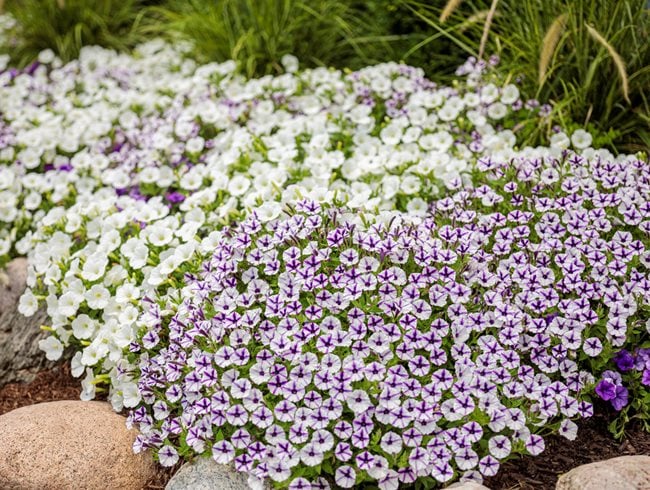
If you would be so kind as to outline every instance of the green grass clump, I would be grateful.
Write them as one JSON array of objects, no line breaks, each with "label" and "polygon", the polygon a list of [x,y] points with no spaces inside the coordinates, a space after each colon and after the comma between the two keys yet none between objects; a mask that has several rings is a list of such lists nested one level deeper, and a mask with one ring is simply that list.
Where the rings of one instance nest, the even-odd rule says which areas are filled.
[{"label": "green grass clump", "polygon": [[357,60],[370,61],[374,55],[367,49],[371,43],[380,42],[377,32],[370,19],[364,17],[366,13],[353,2],[343,2],[339,0],[326,0],[314,2],[307,0],[225,0],[217,1],[187,0],[168,0],[163,6],[153,9],[159,16],[165,32],[188,39],[194,43],[196,57],[201,60],[222,61],[231,59],[237,61],[241,71],[249,76],[279,73],[283,71],[280,61],[283,55],[290,54],[297,56],[301,63],[308,65],[353,65]]},{"label": "green grass clump", "polygon": [[[171,36],[189,39],[195,46],[195,56],[202,61],[222,61],[232,59],[238,61],[240,70],[249,77],[282,72],[280,60],[284,54],[293,54],[306,66],[330,66],[353,69],[385,61],[401,61],[423,68],[439,80],[449,80],[457,66],[468,57],[466,53],[451,37],[440,34],[431,36],[429,22],[415,15],[407,4],[392,0],[220,0],[167,0],[151,10],[156,13],[161,31]],[[435,46],[435,55],[417,48],[424,45]]]},{"label": "green grass clump", "polygon": [[144,2],[140,0],[5,0],[4,11],[12,15],[16,21],[16,29],[11,33],[12,41],[11,45],[2,47],[11,57],[13,63],[19,66],[25,66],[36,59],[39,52],[45,49],[51,49],[65,62],[76,58],[84,45],[98,45],[117,50],[126,50],[146,38],[146,32],[143,20],[146,12],[143,8]]},{"label": "green grass clump", "polygon": [[[482,37],[486,40],[482,50],[487,55],[497,53],[501,58],[500,69],[521,77],[523,92],[527,95],[555,105],[553,121],[565,125],[586,126],[609,137],[617,149],[631,152],[650,149],[650,12],[646,0],[601,1],[597,0],[474,0],[439,2],[435,5],[419,0],[402,0],[415,17],[429,24],[432,36],[443,35],[464,49],[464,55],[480,55]],[[435,43],[426,43],[418,48],[435,57]],[[495,7],[495,14],[486,30],[486,18],[491,7]]]}]

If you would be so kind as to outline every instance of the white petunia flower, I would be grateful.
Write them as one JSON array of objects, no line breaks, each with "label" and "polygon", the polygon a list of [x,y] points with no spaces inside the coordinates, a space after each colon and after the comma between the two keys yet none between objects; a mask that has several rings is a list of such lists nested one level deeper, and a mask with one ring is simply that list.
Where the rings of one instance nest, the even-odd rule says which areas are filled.
[{"label": "white petunia flower", "polygon": [[83,298],[76,293],[71,291],[67,291],[60,297],[57,303],[57,313],[65,317],[71,317],[75,315]]},{"label": "white petunia flower", "polygon": [[234,196],[240,196],[244,194],[249,188],[251,184],[249,179],[241,175],[235,175],[230,181],[228,185],[228,191]]},{"label": "white petunia flower", "polygon": [[33,293],[31,289],[27,288],[21,297],[20,297],[18,310],[23,316],[30,317],[34,315],[38,309],[38,300]]},{"label": "white petunia flower", "polygon": [[140,403],[141,399],[141,395],[136,383],[131,382],[121,384],[121,389],[122,393],[124,406],[128,408],[136,407]]},{"label": "white petunia flower", "polygon": [[282,65],[287,73],[294,73],[298,70],[299,66],[299,59],[294,56],[290,54],[284,54],[280,60]]},{"label": "white petunia flower", "polygon": [[40,349],[44,351],[47,359],[51,361],[55,361],[59,359],[63,353],[63,345],[55,336],[50,336],[45,339],[40,340],[38,344]]},{"label": "white petunia flower", "polygon": [[94,333],[96,329],[95,321],[91,319],[88,315],[83,314],[76,317],[73,321],[71,325],[74,336],[78,339],[87,339],[91,338]]},{"label": "white petunia flower", "polygon": [[505,104],[512,104],[516,102],[519,98],[520,94],[519,90],[515,84],[509,84],[502,88],[501,98],[501,102]]},{"label": "white petunia flower", "polygon": [[593,140],[592,135],[588,132],[579,128],[578,130],[574,131],[571,137],[571,142],[574,148],[583,149],[587,148],[591,145]]},{"label": "white petunia flower", "polygon": [[81,276],[84,280],[92,282],[95,281],[104,275],[108,261],[107,257],[100,253],[98,253],[88,257],[82,268]]},{"label": "white petunia flower", "polygon": [[82,352],[78,351],[74,355],[71,360],[71,374],[75,377],[80,377],[84,373],[85,367],[81,362]]},{"label": "white petunia flower", "polygon": [[98,284],[94,284],[84,295],[84,297],[89,307],[93,309],[100,310],[107,306],[111,295],[108,289],[102,285]]},{"label": "white petunia flower", "polygon": [[96,378],[92,369],[88,368],[87,367],[86,371],[86,377],[82,381],[82,391],[80,396],[80,400],[87,401],[91,400],[95,398],[96,390]]}]

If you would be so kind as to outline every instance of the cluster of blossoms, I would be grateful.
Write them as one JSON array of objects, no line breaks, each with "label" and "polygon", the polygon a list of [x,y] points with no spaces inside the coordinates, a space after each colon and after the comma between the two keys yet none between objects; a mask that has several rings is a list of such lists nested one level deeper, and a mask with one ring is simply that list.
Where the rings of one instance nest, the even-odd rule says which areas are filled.
[{"label": "cluster of blossoms", "polygon": [[602,399],[610,402],[615,409],[619,411],[628,404],[629,398],[629,392],[623,384],[621,375],[617,372],[609,370],[603,373],[601,381],[596,385],[595,390],[596,394]]},{"label": "cluster of blossoms", "polygon": [[[555,132],[548,147],[518,148],[516,134],[525,122],[539,122],[550,108],[520,98],[516,85],[498,80],[485,62],[472,59],[459,68],[454,86],[436,86],[416,68],[390,62],[349,73],[323,68],[299,71],[295,57],[284,57],[285,74],[248,80],[236,74],[234,62],[200,65],[185,56],[189,46],[155,40],[139,46],[131,56],[86,46],[77,60],[65,65],[49,50],[25,70],[8,69],[6,57],[0,57],[0,268],[14,256],[29,254],[28,286],[19,308],[27,316],[46,306],[52,335],[39,343],[49,359],[59,359],[68,348],[74,376],[84,376],[82,398],[91,400],[106,383],[114,409],[131,408],[129,423],[141,428],[135,450],[153,449],[163,466],[200,453],[249,473],[252,485],[266,479],[295,490],[373,483],[383,490],[418,481],[432,484],[495,475],[502,460],[517,453],[539,454],[544,448],[543,434],[555,431],[573,439],[577,428],[572,419],[590,416],[592,391],[625,414],[631,409],[649,420],[650,312],[650,163],[592,148],[588,131]],[[0,15],[0,43],[13,20]]]},{"label": "cluster of blossoms", "polygon": [[[77,197],[106,186],[116,189],[129,186],[132,179],[140,181],[137,165],[147,166],[150,157],[151,142],[141,142],[142,136],[128,133],[130,124],[134,124],[146,135],[153,120],[170,102],[161,93],[180,83],[190,70],[178,67],[181,49],[153,42],[140,47],[136,54],[138,62],[129,57],[94,47],[83,49],[79,59],[63,66],[50,50],[42,52],[38,61],[24,70],[10,69],[0,70],[0,266],[15,254],[24,254],[29,251],[32,231],[46,212],[56,206],[66,207],[76,202]],[[165,182],[173,180],[169,174],[156,183],[163,187],[155,191],[164,195]],[[119,153],[120,145],[131,154]],[[125,141],[130,137],[135,139],[132,145]]]},{"label": "cluster of blossoms", "polygon": [[496,473],[501,460],[516,452],[540,453],[545,447],[539,432],[553,430],[572,440],[577,431],[573,418],[591,416],[593,409],[588,396],[595,383],[591,362],[648,335],[647,319],[650,308],[650,252],[646,247],[650,230],[650,164],[633,158],[612,161],[566,153],[560,158],[531,155],[505,161],[484,157],[477,162],[471,183],[458,178],[447,183],[451,195],[432,201],[426,218],[358,216],[311,201],[300,201],[288,215],[265,223],[254,215],[239,225],[215,235],[212,250],[189,259],[182,285],[145,301],[150,306],[140,320],[141,331],[130,349],[138,372],[122,374],[136,377],[143,403],[128,418],[141,429],[135,449],[153,448],[164,465],[173,465],[181,455],[207,454],[250,474],[252,484],[267,478],[284,488],[328,487],[326,475],[343,488],[374,481],[382,490],[429,477],[441,483],[457,478],[480,480]]},{"label": "cluster of blossoms", "polygon": [[613,360],[617,370],[605,370],[595,388],[596,394],[603,400],[611,404],[613,408],[621,413],[618,419],[613,422],[611,428],[615,434],[622,434],[625,428],[625,424],[630,418],[627,412],[632,412],[633,416],[644,424],[646,429],[650,430],[650,377],[650,349],[647,341],[628,342],[632,346],[644,345],[647,347],[637,347],[631,352],[625,349],[621,350],[614,355]]},{"label": "cluster of blossoms", "polygon": [[[62,66],[47,52],[30,72],[5,71],[0,76],[0,102],[3,118],[0,145],[0,256],[6,258],[14,245],[18,253],[30,253],[29,289],[22,299],[21,311],[28,316],[46,302],[53,335],[41,343],[50,359],[59,358],[66,346],[74,345],[73,374],[84,377],[84,398],[93,398],[99,381],[110,381],[114,407],[133,406],[139,399],[133,383],[118,379],[123,349],[132,337],[143,296],[174,281],[170,276],[177,272],[201,243],[209,248],[214,231],[251,210],[262,220],[276,219],[284,205],[306,197],[364,210],[401,211],[416,216],[424,215],[432,195],[470,169],[475,158],[489,153],[505,159],[514,154],[515,135],[506,126],[536,113],[536,103],[522,103],[515,85],[499,86],[486,80],[485,65],[472,61],[464,67],[468,81],[453,87],[436,87],[418,69],[390,62],[349,74],[323,68],[294,72],[293,58],[286,59],[288,74],[251,80],[236,76],[233,63],[198,65],[182,57],[183,46],[173,48],[155,40],[140,47],[133,57],[96,48],[84,48],[78,61]],[[566,141],[547,151],[560,154]]]},{"label": "cluster of blossoms", "polygon": [[443,180],[464,170],[474,154],[485,151],[508,154],[515,142],[513,131],[496,129],[514,126],[513,113],[519,121],[538,111],[534,101],[524,104],[515,85],[500,86],[477,79],[486,68],[477,62],[468,67],[473,86],[437,87],[423,76],[422,70],[393,63],[376,66],[350,74],[324,68],[295,72],[295,58],[286,58],[287,74],[250,80],[234,75],[235,63],[198,65],[183,55],[188,46],[153,41],[140,46],[132,56],[92,47],[82,49],[79,59],[63,66],[51,50],[42,52],[38,61],[23,71],[0,68],[0,263],[29,250],[31,233],[44,213],[56,206],[70,207],[79,195],[105,186],[138,199],[164,195],[169,205],[238,211],[262,206],[261,212],[275,214],[279,207],[272,203],[298,196],[331,201],[336,197],[356,207],[398,208],[417,212],[425,206],[420,196],[432,192],[431,175]]}]

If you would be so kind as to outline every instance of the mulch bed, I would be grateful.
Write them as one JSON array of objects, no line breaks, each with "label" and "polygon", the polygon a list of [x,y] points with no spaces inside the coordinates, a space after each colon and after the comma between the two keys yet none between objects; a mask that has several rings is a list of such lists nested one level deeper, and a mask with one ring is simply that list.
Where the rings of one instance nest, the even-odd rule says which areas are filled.
[{"label": "mulch bed", "polygon": [[546,449],[540,456],[522,456],[504,463],[496,476],[485,480],[485,485],[494,490],[527,490],[554,489],[560,475],[578,466],[606,459],[627,455],[650,455],[650,433],[646,432],[639,424],[635,425],[631,424],[626,431],[625,438],[621,440],[615,440],[607,428],[614,415],[604,407],[597,407],[595,412],[606,413],[577,422],[579,426],[578,435],[574,441],[570,441],[560,436],[550,436],[545,439]]},{"label": "mulch bed", "polygon": [[57,366],[50,370],[40,371],[32,383],[12,383],[0,388],[0,415],[20,407],[49,401],[64,400],[79,400],[81,389],[80,380],[72,377],[68,363]]},{"label": "mulch bed", "polygon": [[[604,415],[581,421],[577,439],[572,442],[555,435],[546,439],[546,451],[539,456],[524,456],[504,463],[498,475],[485,481],[485,485],[493,490],[539,490],[554,489],[558,476],[577,466],[601,460],[624,455],[650,454],[650,433],[646,432],[639,426],[632,425],[627,432],[625,440],[619,441],[615,440],[608,431],[607,426],[613,414]],[[71,376],[69,367],[64,364],[49,370],[40,372],[33,382],[25,384],[10,384],[0,389],[0,415],[16,408],[27,405],[48,401],[78,399],[80,392],[80,381]],[[145,490],[162,489],[177,468],[169,470],[162,469],[155,480],[146,485]]]}]

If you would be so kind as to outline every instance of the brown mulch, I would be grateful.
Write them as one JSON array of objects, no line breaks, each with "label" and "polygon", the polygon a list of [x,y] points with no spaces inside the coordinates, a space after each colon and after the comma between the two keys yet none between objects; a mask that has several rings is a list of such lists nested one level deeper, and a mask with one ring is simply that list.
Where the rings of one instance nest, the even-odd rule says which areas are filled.
[{"label": "brown mulch", "polygon": [[522,456],[504,463],[496,476],[485,480],[485,485],[494,490],[551,490],[555,488],[559,476],[578,466],[606,459],[627,455],[650,455],[650,434],[639,425],[629,425],[623,440],[616,440],[608,430],[608,425],[614,415],[606,407],[598,406],[595,411],[606,415],[598,415],[578,422],[579,427],[577,439],[570,441],[560,436],[550,436],[545,439],[546,449],[540,456]]},{"label": "brown mulch", "polygon": [[[597,416],[581,421],[577,439],[572,442],[558,436],[546,437],[546,450],[539,457],[523,456],[509,461],[503,464],[497,476],[485,480],[485,485],[493,490],[551,490],[555,488],[558,476],[580,465],[624,455],[650,454],[650,433],[646,432],[639,426],[630,426],[623,441],[616,441],[608,431],[607,426],[612,416],[611,412],[603,416]],[[72,377],[68,365],[64,364],[52,369],[40,372],[33,382],[25,384],[9,384],[0,389],[0,415],[16,408],[27,405],[48,401],[78,399],[80,392],[80,380]],[[170,469],[161,468],[155,480],[148,483],[144,490],[162,489],[178,467]],[[607,412],[603,407],[597,407],[597,412]]]},{"label": "brown mulch", "polygon": [[39,372],[31,383],[12,383],[0,388],[0,415],[20,407],[44,402],[60,400],[78,400],[81,391],[80,380],[72,377],[68,363],[53,367],[55,368]]}]

